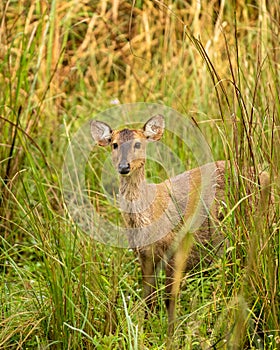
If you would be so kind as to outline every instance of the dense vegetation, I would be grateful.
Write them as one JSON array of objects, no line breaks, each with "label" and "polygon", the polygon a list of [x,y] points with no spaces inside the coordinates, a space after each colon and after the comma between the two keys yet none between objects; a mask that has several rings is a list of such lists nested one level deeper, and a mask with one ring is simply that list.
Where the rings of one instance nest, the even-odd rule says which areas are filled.
[{"label": "dense vegetation", "polygon": [[[145,306],[141,299],[141,275],[132,251],[105,246],[79,230],[68,214],[62,195],[61,171],[65,152],[72,135],[88,120],[116,103],[154,102],[170,106],[183,114],[200,128],[209,144],[215,159],[228,159],[240,168],[259,167],[269,172],[275,199],[275,206],[257,213],[248,207],[240,176],[235,206],[223,223],[222,228],[230,243],[226,253],[210,266],[202,266],[189,274],[183,284],[173,348],[190,349],[275,349],[280,348],[280,285],[279,278],[280,238],[279,187],[280,166],[280,58],[279,53],[280,31],[280,4],[276,1],[252,0],[226,1],[107,1],[20,0],[1,2],[0,45],[0,226],[1,233],[0,250],[0,349],[164,349],[166,345],[166,315],[162,293],[163,286],[159,275],[158,310],[144,327],[143,317]],[[149,176],[154,176],[152,163]],[[95,192],[100,191],[97,182]],[[100,202],[99,209],[104,210]]]}]

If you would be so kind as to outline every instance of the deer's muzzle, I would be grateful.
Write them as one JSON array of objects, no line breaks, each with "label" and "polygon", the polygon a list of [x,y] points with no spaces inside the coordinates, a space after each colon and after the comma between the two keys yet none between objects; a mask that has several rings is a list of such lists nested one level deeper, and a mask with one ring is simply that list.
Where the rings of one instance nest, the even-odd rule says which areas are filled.
[{"label": "deer's muzzle", "polygon": [[130,171],[130,164],[126,162],[124,163],[120,163],[118,167],[118,172],[123,175],[127,175]]}]

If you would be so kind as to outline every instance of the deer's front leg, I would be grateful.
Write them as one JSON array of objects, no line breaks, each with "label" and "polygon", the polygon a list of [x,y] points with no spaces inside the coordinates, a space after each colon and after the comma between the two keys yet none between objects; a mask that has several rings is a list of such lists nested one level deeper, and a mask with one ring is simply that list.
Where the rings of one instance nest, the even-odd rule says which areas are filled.
[{"label": "deer's front leg", "polygon": [[168,316],[168,336],[172,336],[174,332],[174,325],[176,314],[176,302],[180,287],[180,280],[175,281],[175,262],[174,257],[168,261],[166,268],[166,284],[165,289],[166,297],[165,302],[167,310]]},{"label": "deer's front leg", "polygon": [[176,304],[180,289],[182,277],[186,269],[187,260],[192,246],[192,236],[187,234],[177,247],[177,249],[174,254],[168,261],[166,267],[166,304],[168,315],[168,336],[172,336],[174,332],[174,329],[176,317]]},{"label": "deer's front leg", "polygon": [[[159,262],[159,259],[155,259],[155,257],[153,256],[148,256],[145,254],[141,254],[140,257],[141,268],[142,272],[143,290],[143,296],[146,303],[148,307],[151,311],[153,310],[155,306],[156,288],[156,268]],[[145,317],[147,317],[148,313],[146,311]]]}]

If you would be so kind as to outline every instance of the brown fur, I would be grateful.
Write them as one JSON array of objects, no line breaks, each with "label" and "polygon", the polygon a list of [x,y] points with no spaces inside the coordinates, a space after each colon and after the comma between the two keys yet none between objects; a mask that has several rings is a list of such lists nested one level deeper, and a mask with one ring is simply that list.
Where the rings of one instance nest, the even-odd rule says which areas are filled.
[{"label": "brown fur", "polygon": [[[161,261],[165,261],[166,271],[166,302],[169,322],[168,331],[170,335],[174,332],[175,306],[180,287],[182,274],[198,264],[202,256],[207,256],[208,252],[219,248],[223,238],[217,229],[222,201],[225,201],[225,192],[226,182],[225,173],[229,163],[222,161],[205,165],[185,172],[160,184],[147,184],[145,177],[145,152],[147,141],[158,141],[163,134],[164,122],[162,116],[155,116],[148,121],[142,129],[138,130],[125,129],[112,131],[107,124],[100,122],[92,122],[92,136],[101,145],[112,145],[112,157],[116,170],[120,170],[119,165],[127,166],[127,173],[120,177],[120,185],[119,189],[120,205],[128,231],[130,245],[134,248],[138,255],[142,271],[144,294],[148,306],[152,309],[154,305],[156,269]],[[209,173],[213,178],[203,198],[206,207],[201,205],[202,177],[203,172]],[[201,216],[201,225],[192,233],[188,230],[192,219]],[[260,182],[268,186],[267,174],[263,173]],[[160,236],[163,228],[167,229],[167,234]],[[140,148],[136,148],[138,142],[141,142]]]}]

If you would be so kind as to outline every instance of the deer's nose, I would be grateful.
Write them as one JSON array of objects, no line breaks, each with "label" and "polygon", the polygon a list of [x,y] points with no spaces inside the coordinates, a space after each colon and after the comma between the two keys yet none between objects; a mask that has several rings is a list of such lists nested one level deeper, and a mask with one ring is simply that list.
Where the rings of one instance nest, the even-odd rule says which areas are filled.
[{"label": "deer's nose", "polygon": [[124,175],[129,173],[130,171],[130,164],[128,163],[120,163],[118,167],[118,169],[119,173]]}]

